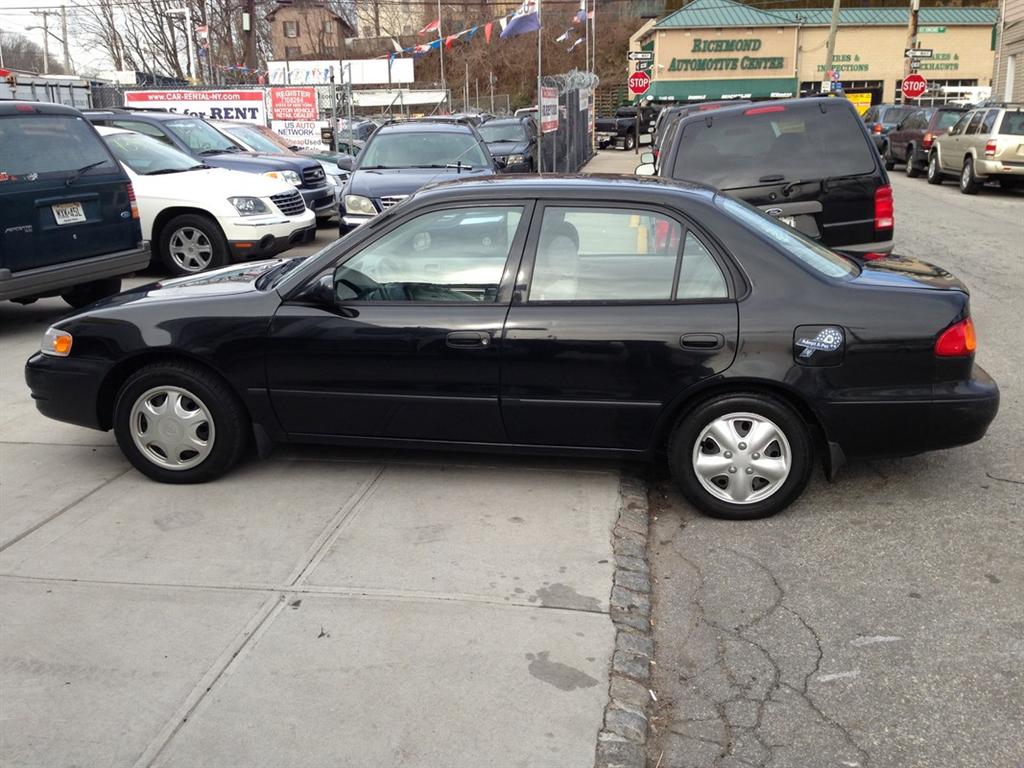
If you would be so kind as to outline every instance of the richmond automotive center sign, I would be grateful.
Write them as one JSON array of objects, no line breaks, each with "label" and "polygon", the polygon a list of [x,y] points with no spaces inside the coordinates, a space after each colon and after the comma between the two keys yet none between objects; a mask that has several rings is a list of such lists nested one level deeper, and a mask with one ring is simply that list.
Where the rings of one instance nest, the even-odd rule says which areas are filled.
[{"label": "richmond automotive center sign", "polygon": [[169,90],[127,91],[124,95],[124,106],[128,108],[139,108],[162,109],[170,112],[193,115],[209,119],[238,121],[266,125],[266,112],[263,89],[238,89],[236,90]]}]

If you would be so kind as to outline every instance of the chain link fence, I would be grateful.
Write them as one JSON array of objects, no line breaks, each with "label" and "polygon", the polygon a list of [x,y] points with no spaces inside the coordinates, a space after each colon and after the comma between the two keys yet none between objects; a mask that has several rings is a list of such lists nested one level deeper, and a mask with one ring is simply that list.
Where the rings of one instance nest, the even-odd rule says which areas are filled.
[{"label": "chain link fence", "polygon": [[541,134],[542,139],[540,148],[543,172],[562,173],[573,173],[579,171],[594,155],[593,127],[594,121],[594,92],[599,84],[599,78],[592,73],[575,70],[565,74],[542,78],[542,86],[558,88],[558,107],[559,117],[557,130]]}]

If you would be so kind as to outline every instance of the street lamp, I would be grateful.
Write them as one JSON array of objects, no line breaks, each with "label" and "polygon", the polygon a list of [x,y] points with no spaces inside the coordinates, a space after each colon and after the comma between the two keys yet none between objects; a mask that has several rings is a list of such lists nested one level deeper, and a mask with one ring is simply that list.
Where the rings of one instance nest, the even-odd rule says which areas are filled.
[{"label": "street lamp", "polygon": [[188,6],[181,8],[174,8],[166,10],[164,15],[171,16],[183,15],[185,21],[187,41],[188,45],[188,66],[191,77],[195,81],[195,61],[192,32],[192,19],[191,10]]},{"label": "street lamp", "polygon": [[26,31],[39,30],[43,32],[43,75],[49,74],[48,49],[48,36],[51,36],[64,44],[64,41],[58,36],[43,26],[33,25],[24,28]]}]

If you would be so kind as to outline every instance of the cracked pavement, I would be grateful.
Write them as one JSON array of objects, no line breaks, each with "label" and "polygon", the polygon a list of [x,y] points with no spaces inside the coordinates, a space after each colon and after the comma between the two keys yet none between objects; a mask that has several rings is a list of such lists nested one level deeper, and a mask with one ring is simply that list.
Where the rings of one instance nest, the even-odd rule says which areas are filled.
[{"label": "cracked pavement", "polygon": [[969,285],[979,338],[978,361],[998,380],[1002,393],[1001,411],[985,440],[971,446],[916,457],[851,463],[831,485],[818,472],[801,500],[777,518],[744,523],[717,521],[698,515],[656,468],[651,493],[651,555],[655,643],[654,689],[657,695],[648,754],[651,768],[801,768],[827,766],[854,768],[1014,767],[1024,765],[1024,507],[1024,443],[1019,439],[1024,421],[1024,365],[1016,306],[1024,288],[1024,252],[1019,229],[1024,196],[987,189],[974,199],[960,195],[953,184],[936,187],[903,178],[898,170],[893,178],[897,217],[897,250],[945,266]]}]

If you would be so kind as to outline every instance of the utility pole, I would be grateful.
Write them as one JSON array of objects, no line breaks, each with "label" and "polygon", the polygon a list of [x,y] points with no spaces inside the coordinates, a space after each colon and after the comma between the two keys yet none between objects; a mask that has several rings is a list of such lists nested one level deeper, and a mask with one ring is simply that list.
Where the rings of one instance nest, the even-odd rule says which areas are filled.
[{"label": "utility pole", "polygon": [[61,20],[61,36],[63,45],[64,63],[65,74],[72,74],[68,42],[66,5],[62,5],[60,10]]},{"label": "utility pole", "polygon": [[[41,28],[43,32],[43,74],[49,74],[49,38],[52,33],[49,30],[48,19],[50,15],[57,15],[59,11],[51,10],[32,11],[34,16],[41,16],[43,20],[43,25]],[[68,62],[69,57],[68,53],[66,27],[66,17],[63,23],[63,36],[61,37],[64,53],[65,68],[69,74],[70,68]],[[64,16],[63,5],[61,15]],[[40,29],[39,27],[28,27],[30,28]]]},{"label": "utility pole", "polygon": [[256,69],[255,18],[255,0],[245,0],[245,10],[243,14],[243,31],[245,40],[244,49],[245,66],[252,71]]},{"label": "utility pole", "polygon": [[376,37],[381,37],[380,26],[380,11],[379,0],[373,0],[373,13],[375,32]]},{"label": "utility pole", "polygon": [[840,0],[834,0],[827,46],[827,51],[825,69],[825,75],[829,81],[829,91],[831,94],[831,76],[829,73],[832,71],[834,63],[835,43],[836,39],[840,8]]},{"label": "utility pole", "polygon": [[[909,17],[908,22],[907,49],[917,49],[918,30],[919,0],[911,0]],[[905,60],[904,73],[904,77],[917,71],[917,60],[908,56]],[[901,102],[904,101],[901,95]]]}]

